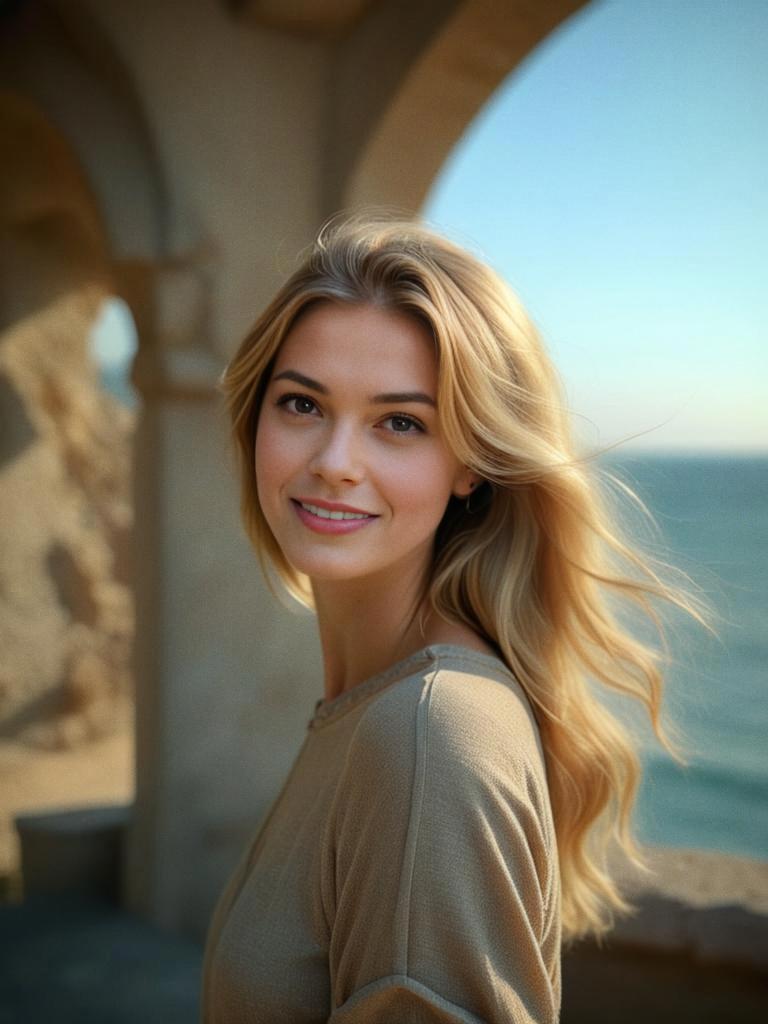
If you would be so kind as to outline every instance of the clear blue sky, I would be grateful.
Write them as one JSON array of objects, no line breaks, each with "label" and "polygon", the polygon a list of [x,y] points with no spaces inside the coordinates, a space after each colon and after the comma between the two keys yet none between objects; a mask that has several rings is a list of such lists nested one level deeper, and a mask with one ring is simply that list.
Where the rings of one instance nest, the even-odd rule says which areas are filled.
[{"label": "clear blue sky", "polygon": [[436,225],[480,250],[514,287],[538,323],[563,378],[579,431],[591,442],[609,443],[642,431],[651,431],[631,444],[635,449],[768,449],[768,0],[597,0],[551,35],[505,82],[454,148],[422,211]]}]

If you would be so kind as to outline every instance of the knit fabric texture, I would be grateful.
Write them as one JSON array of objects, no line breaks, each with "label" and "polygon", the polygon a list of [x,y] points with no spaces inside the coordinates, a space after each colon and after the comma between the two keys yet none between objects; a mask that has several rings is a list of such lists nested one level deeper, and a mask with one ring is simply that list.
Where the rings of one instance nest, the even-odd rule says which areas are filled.
[{"label": "knit fabric texture", "polygon": [[453,645],[433,645],[329,701],[319,701],[287,780],[221,897],[209,928],[204,967],[202,1017],[204,1024],[422,1024],[473,1024],[488,1022],[552,1024],[558,1020],[560,1005],[560,887],[556,843],[541,744],[535,718],[521,687],[500,660]]}]

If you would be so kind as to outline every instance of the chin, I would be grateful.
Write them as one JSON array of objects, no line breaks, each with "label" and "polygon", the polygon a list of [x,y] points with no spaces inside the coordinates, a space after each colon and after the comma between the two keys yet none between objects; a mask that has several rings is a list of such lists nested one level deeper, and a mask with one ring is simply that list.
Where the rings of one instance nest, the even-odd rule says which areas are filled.
[{"label": "chin", "polygon": [[335,565],[330,565],[306,564],[295,566],[297,570],[309,578],[312,583],[333,583],[350,582],[366,578],[376,574],[376,570],[362,570],[358,567],[352,568]]},{"label": "chin", "polygon": [[292,567],[298,572],[306,576],[311,580],[319,582],[328,581],[341,581],[355,579],[369,574],[367,570],[358,564],[354,565],[345,564],[336,559],[314,558],[301,557],[291,558],[290,552],[286,552],[286,556]]}]

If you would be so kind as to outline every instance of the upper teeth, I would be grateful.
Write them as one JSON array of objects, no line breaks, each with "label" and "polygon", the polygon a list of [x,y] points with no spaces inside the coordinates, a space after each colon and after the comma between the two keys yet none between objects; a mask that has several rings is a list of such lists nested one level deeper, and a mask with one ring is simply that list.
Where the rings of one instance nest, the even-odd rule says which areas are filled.
[{"label": "upper teeth", "polygon": [[310,503],[301,502],[302,507],[318,517],[337,520],[358,519],[369,518],[368,514],[364,513],[354,513],[342,511],[333,511],[319,507]]}]

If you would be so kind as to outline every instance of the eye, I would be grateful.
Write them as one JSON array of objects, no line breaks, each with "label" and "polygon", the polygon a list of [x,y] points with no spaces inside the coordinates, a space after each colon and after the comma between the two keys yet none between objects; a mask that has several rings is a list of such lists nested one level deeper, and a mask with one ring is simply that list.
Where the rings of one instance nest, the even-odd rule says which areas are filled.
[{"label": "eye", "polygon": [[425,429],[422,423],[413,417],[403,414],[393,414],[382,422],[390,424],[388,429],[395,433],[401,434],[412,433],[424,433]]},{"label": "eye", "polygon": [[278,398],[277,405],[286,409],[290,412],[296,415],[311,415],[318,410],[316,404],[311,398],[304,395],[287,394]]}]

